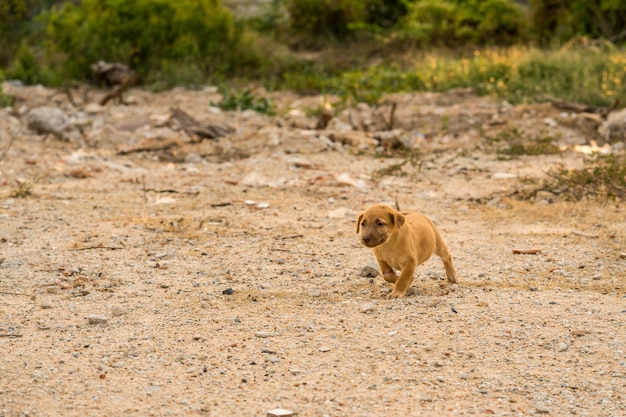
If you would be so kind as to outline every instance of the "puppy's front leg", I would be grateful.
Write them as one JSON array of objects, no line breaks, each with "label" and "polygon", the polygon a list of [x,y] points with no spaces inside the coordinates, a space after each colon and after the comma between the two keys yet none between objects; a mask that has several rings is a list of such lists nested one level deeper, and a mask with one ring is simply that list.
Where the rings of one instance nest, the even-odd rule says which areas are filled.
[{"label": "puppy's front leg", "polygon": [[386,281],[391,283],[395,283],[398,279],[396,274],[392,268],[392,267],[387,264],[384,260],[378,259],[377,258],[382,273],[385,280]]},{"label": "puppy's front leg", "polygon": [[408,290],[412,284],[414,277],[414,273],[417,266],[415,263],[407,263],[402,267],[399,279],[395,283],[393,290],[389,296],[389,298],[400,298],[405,296]]}]

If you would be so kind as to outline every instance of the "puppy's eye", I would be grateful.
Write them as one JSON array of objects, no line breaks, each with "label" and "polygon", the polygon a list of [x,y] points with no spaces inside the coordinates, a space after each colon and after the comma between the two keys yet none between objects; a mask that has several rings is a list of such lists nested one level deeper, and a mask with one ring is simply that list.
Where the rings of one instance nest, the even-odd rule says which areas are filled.
[{"label": "puppy's eye", "polygon": [[361,223],[361,226],[365,226],[366,224],[365,220],[364,222],[363,220]]},{"label": "puppy's eye", "polygon": [[381,227],[385,225],[380,221],[378,221],[377,224],[378,227]]}]

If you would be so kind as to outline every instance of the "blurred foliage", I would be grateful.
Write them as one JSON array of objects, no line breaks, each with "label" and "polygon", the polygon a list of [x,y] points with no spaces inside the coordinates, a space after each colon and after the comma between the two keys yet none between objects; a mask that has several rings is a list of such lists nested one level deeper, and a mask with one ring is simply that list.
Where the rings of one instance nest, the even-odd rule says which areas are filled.
[{"label": "blurred foliage", "polygon": [[262,114],[274,114],[275,108],[273,101],[269,98],[256,96],[251,88],[245,88],[238,91],[233,89],[223,88],[222,93],[223,99],[218,103],[211,103],[211,105],[216,106],[224,110],[252,110]]},{"label": "blurred foliage", "polygon": [[365,14],[364,2],[360,0],[287,0],[285,6],[289,15],[289,29],[297,43],[306,47],[318,47],[335,40],[344,40],[352,34],[351,25],[358,23],[363,21]]},{"label": "blurred foliage", "polygon": [[596,1],[580,0],[530,0],[531,10],[530,24],[534,35],[543,45],[563,43],[576,36],[587,36],[593,38],[601,38],[616,42],[623,42],[626,38],[626,2],[621,0],[600,0]]},{"label": "blurred foliage", "polygon": [[63,7],[52,10],[46,17],[48,33],[51,45],[59,53],[63,53],[67,58],[65,69],[71,77],[84,78],[90,71],[90,65],[100,60],[125,63],[149,79],[151,73],[158,74],[163,71],[173,62],[186,67],[189,63],[198,66],[199,71],[224,74],[232,67],[237,52],[241,31],[235,24],[231,13],[216,0],[181,0],[177,1],[163,0],[84,0],[77,5],[66,3]]},{"label": "blurred foliage", "polygon": [[66,2],[68,0],[2,0],[0,3],[0,67],[5,67],[11,64],[17,50],[22,43],[25,37],[37,29],[38,24],[35,17],[44,11],[57,4]]},{"label": "blurred foliage", "polygon": [[525,22],[523,8],[516,3],[508,0],[417,0],[407,3],[408,12],[401,22],[399,34],[402,40],[415,42],[418,46],[444,46],[451,47],[463,45],[503,45],[512,44],[523,39],[525,31]]},{"label": "blurred foliage", "polygon": [[[238,19],[218,0],[2,0],[0,4],[0,65],[6,78],[16,78],[30,84],[39,83],[54,85],[91,78],[90,65],[100,60],[125,63],[139,73],[144,84],[153,89],[169,88],[176,85],[199,86],[209,83],[239,84],[254,80],[271,89],[290,89],[303,93],[335,93],[346,102],[378,102],[384,93],[408,91],[442,91],[457,87],[470,87],[480,94],[494,94],[515,102],[531,101],[544,94],[595,105],[608,105],[626,92],[625,54],[610,42],[594,39],[600,37],[618,42],[626,39],[626,2],[614,0],[588,2],[581,0],[530,0],[526,2],[511,0],[272,0],[261,14],[247,19]],[[544,50],[532,47],[534,41],[542,43]]]}]

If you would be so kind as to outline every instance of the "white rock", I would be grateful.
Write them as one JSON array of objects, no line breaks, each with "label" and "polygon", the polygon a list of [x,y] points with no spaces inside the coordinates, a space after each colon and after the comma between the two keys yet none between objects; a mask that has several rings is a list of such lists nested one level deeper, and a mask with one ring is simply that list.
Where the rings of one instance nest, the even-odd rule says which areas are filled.
[{"label": "white rock", "polygon": [[360,312],[365,313],[367,313],[374,310],[376,305],[374,304],[376,303],[366,303],[360,307]]},{"label": "white rock", "polygon": [[107,317],[101,315],[91,314],[93,315],[89,315],[87,319],[88,319],[89,324],[103,324],[107,323],[108,320]]},{"label": "white rock", "polygon": [[27,113],[25,118],[27,127],[39,134],[53,134],[60,138],[64,138],[66,134],[66,131],[71,129],[68,116],[64,111],[59,108],[55,107],[42,106],[33,108]]}]

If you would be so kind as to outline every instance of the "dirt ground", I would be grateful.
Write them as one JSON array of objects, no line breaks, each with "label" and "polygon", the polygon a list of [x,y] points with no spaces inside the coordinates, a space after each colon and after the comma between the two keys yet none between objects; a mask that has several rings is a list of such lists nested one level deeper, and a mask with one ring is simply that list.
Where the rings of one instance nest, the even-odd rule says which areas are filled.
[{"label": "dirt ground", "polygon": [[[265,416],[268,410],[284,408],[300,416],[394,416],[527,415],[626,416],[626,211],[622,203],[566,203],[545,192],[523,202],[510,197],[555,165],[581,166],[582,150],[596,130],[584,118],[543,105],[512,106],[460,91],[444,94],[409,94],[391,97],[398,105],[392,124],[389,105],[375,109],[360,104],[331,120],[326,129],[315,129],[316,117],[307,115],[333,98],[273,94],[280,116],[263,116],[250,112],[221,112],[210,105],[220,99],[214,90],[151,92],[132,90],[126,104],[95,105],[103,91],[69,97],[41,87],[4,86],[4,92],[16,95],[16,108],[0,111],[0,416]],[[420,266],[410,296],[388,301],[390,286],[379,276],[364,276],[366,266],[376,266],[372,251],[360,245],[354,220],[364,208],[379,201],[422,212],[434,219],[452,252],[460,284],[447,285],[442,264],[437,257]],[[551,134],[562,153],[504,159],[494,150],[496,133],[515,129],[527,136]],[[25,126],[29,109],[44,105],[60,108],[71,118],[65,139],[33,132]],[[198,120],[230,126],[235,130],[223,138],[199,140],[181,130],[170,118],[171,107],[179,107]],[[385,155],[384,127],[420,153],[417,158]],[[541,249],[537,254],[514,254],[513,249]]]}]

